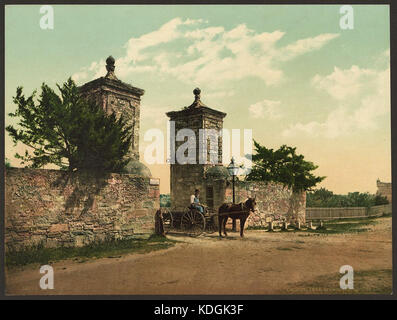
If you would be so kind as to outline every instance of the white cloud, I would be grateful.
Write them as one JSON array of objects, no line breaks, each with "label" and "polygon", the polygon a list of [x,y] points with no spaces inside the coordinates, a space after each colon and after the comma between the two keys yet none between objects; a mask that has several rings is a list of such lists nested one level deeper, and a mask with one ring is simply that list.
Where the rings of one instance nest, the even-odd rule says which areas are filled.
[{"label": "white cloud", "polygon": [[314,86],[327,92],[336,100],[336,109],[329,113],[327,117],[323,122],[313,121],[305,123],[300,122],[292,125],[282,132],[284,136],[294,136],[298,134],[305,134],[313,136],[320,136],[328,138],[335,138],[340,136],[347,135],[358,130],[369,130],[378,128],[377,123],[379,118],[389,114],[390,110],[390,69],[389,67],[384,70],[366,69],[362,69],[353,65],[350,69],[342,70],[337,68],[329,75],[324,77],[316,75],[312,82]]},{"label": "white cloud", "polygon": [[211,39],[215,36],[219,34],[224,32],[224,28],[222,27],[207,27],[209,28],[199,29],[198,29],[191,31],[186,32],[184,36],[187,38],[205,39],[207,38]]},{"label": "white cloud", "polygon": [[249,106],[249,111],[251,116],[255,118],[267,118],[273,120],[278,119],[282,117],[282,113],[280,111],[280,101],[266,100],[260,101]]},{"label": "white cloud", "polygon": [[86,79],[87,79],[88,75],[88,73],[82,69],[81,71],[75,73],[70,77],[76,82],[80,82]]},{"label": "white cloud", "polygon": [[282,60],[286,60],[291,59],[299,55],[315,50],[317,50],[324,46],[328,42],[333,39],[337,38],[340,34],[333,34],[327,33],[329,34],[321,34],[315,37],[307,38],[299,40],[289,45],[282,49],[282,54],[279,58]]},{"label": "white cloud", "polygon": [[324,122],[320,122],[312,121],[304,124],[299,122],[295,124],[284,130],[282,134],[287,137],[295,136],[299,134],[303,133],[310,136],[322,136],[328,138],[335,138],[341,135],[351,133],[355,128],[352,124],[355,122],[351,115],[348,114],[345,108],[339,107],[330,113],[327,118]]},{"label": "white cloud", "polygon": [[[168,75],[185,82],[198,84],[219,85],[226,81],[240,80],[249,77],[255,77],[261,79],[268,85],[277,85],[283,80],[283,73],[280,67],[280,62],[292,59],[307,52],[319,49],[333,39],[339,36],[338,34],[321,34],[314,37],[299,40],[283,47],[276,45],[285,33],[279,30],[259,33],[249,28],[243,23],[227,31],[221,26],[207,27],[205,21],[200,19],[196,20],[176,18],[166,23],[156,30],[128,40],[125,46],[126,51],[125,55],[116,60],[116,74],[121,78],[126,78],[130,75],[140,72],[153,72],[162,75]],[[102,76],[106,73],[103,61],[91,65],[90,72],[93,78]]]},{"label": "white cloud", "polygon": [[207,99],[218,98],[222,98],[234,96],[235,92],[230,90],[228,91],[217,91],[205,93],[205,98]]},{"label": "white cloud", "polygon": [[143,51],[148,48],[156,46],[163,43],[167,43],[172,41],[178,38],[183,37],[183,33],[178,29],[180,26],[187,25],[193,25],[200,22],[201,24],[202,20],[195,20],[187,19],[183,22],[181,18],[175,18],[161,26],[158,30],[145,34],[138,38],[132,38],[128,41],[126,46],[127,50],[127,56],[117,62],[128,63],[132,61],[135,63],[149,58],[148,54]]},{"label": "white cloud", "polygon": [[377,80],[376,76],[378,72],[376,70],[366,69],[362,69],[357,66],[353,65],[350,69],[342,70],[336,67],[331,75],[323,76],[317,75],[312,79],[312,83],[315,88],[324,90],[330,94],[334,98],[342,101],[348,98],[350,98],[362,93],[365,85],[370,89],[371,89]]},{"label": "white cloud", "polygon": [[72,75],[72,79],[76,82],[78,83],[82,83],[84,81],[91,80],[98,77],[103,76],[106,74],[105,60],[103,59],[102,59],[98,62],[92,62],[90,66],[81,68],[80,70]]}]

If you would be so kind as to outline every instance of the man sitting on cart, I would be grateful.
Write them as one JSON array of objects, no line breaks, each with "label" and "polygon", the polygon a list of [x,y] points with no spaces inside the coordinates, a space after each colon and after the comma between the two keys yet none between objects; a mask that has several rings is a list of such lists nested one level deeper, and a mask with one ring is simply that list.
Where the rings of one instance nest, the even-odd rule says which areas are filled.
[{"label": "man sitting on cart", "polygon": [[204,206],[200,204],[199,197],[200,192],[199,189],[196,189],[194,194],[192,196],[191,194],[190,203],[192,208],[196,208],[198,210],[203,214],[204,214]]}]

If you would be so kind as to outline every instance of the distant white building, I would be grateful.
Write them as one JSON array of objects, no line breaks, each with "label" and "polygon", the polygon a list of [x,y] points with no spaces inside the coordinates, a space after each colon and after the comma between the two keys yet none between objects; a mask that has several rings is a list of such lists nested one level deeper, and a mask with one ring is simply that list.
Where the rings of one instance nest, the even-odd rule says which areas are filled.
[{"label": "distant white building", "polygon": [[381,182],[378,178],[377,183],[377,194],[384,196],[388,199],[389,203],[392,203],[392,183],[385,182]]}]

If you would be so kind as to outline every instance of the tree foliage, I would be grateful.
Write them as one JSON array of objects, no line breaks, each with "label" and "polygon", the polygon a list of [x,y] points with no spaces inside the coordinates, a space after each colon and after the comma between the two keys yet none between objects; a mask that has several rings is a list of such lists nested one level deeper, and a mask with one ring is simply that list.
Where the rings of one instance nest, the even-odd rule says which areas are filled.
[{"label": "tree foliage", "polygon": [[8,115],[18,118],[18,128],[11,125],[5,127],[15,144],[21,142],[29,147],[23,156],[17,153],[15,157],[21,160],[21,163],[33,168],[40,168],[48,164],[55,164],[61,169],[73,171],[73,170],[90,169],[112,172],[120,172],[129,160],[124,158],[130,146],[132,137],[131,128],[125,124],[122,115],[118,120],[115,114],[107,115],[102,108],[93,100],[86,99],[81,96],[77,87],[70,77],[62,86],[57,85],[61,95],[59,95],[47,85],[43,83],[41,87],[41,94],[37,100],[35,90],[32,95],[25,97],[21,86],[17,88],[16,95],[13,100],[17,107],[15,112]]},{"label": "tree foliage", "polygon": [[5,159],[5,168],[11,168],[12,167],[8,159],[6,157]]},{"label": "tree foliage", "polygon": [[320,188],[320,189],[307,193],[307,207],[371,207],[371,206],[387,204],[389,203],[386,197],[379,195],[380,194],[375,195],[367,193],[351,192],[346,195],[338,195],[324,188]]},{"label": "tree foliage", "polygon": [[253,167],[251,171],[246,178],[248,180],[270,182],[278,182],[290,188],[295,192],[310,190],[326,177],[315,176],[312,172],[319,167],[310,162],[305,160],[303,155],[296,154],[296,148],[283,145],[277,150],[269,149],[261,145],[254,140],[255,150],[255,154],[252,155]]}]

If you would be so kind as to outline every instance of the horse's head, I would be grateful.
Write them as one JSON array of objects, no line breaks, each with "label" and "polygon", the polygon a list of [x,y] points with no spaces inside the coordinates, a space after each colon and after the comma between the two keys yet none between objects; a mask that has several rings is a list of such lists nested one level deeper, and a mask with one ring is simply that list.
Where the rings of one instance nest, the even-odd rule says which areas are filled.
[{"label": "horse's head", "polygon": [[256,196],[253,198],[248,198],[246,202],[245,201],[245,205],[250,211],[255,212],[257,203],[256,202]]}]

